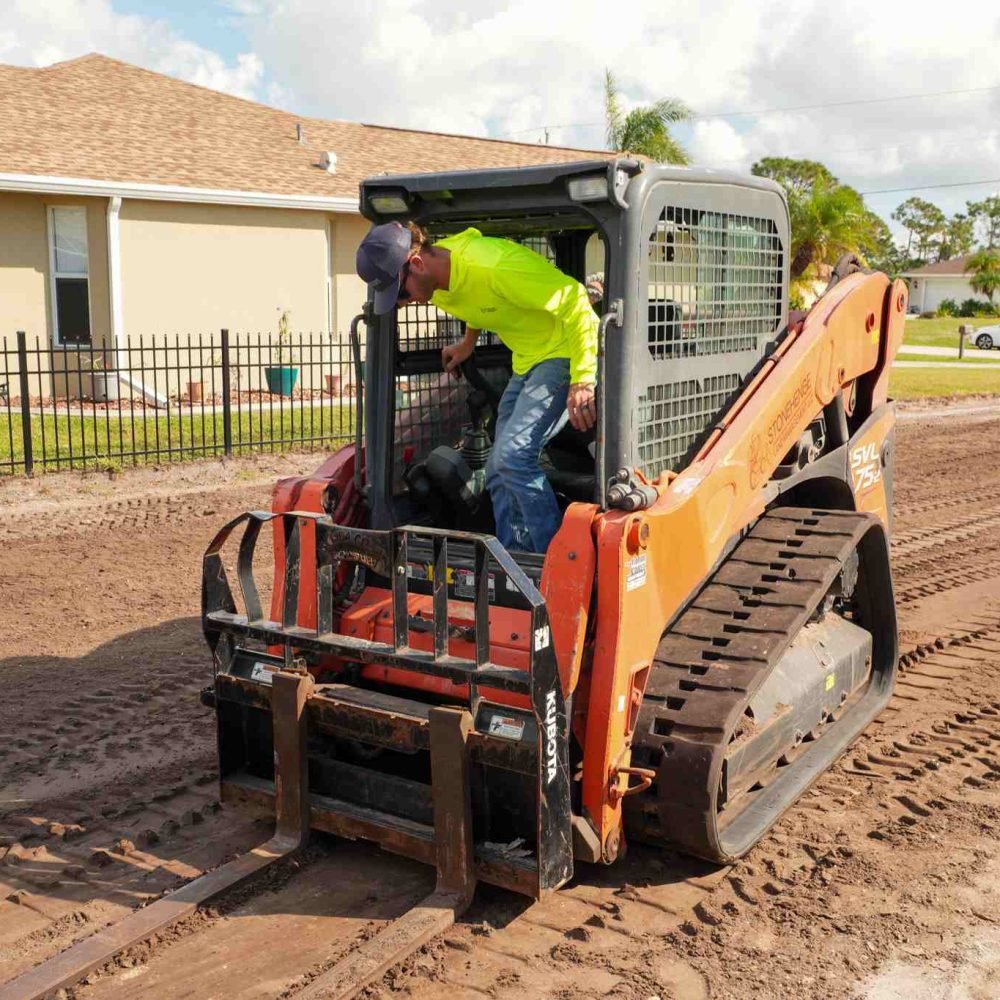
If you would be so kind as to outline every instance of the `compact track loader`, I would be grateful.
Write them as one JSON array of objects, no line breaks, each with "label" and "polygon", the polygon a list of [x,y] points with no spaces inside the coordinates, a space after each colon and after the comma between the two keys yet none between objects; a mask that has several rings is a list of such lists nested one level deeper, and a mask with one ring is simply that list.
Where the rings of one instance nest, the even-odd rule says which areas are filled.
[{"label": "compact track loader", "polygon": [[[606,299],[599,305],[598,427],[589,437],[567,428],[546,447],[542,463],[565,511],[561,528],[544,555],[507,551],[498,543],[483,478],[497,402],[511,370],[511,355],[497,338],[481,339],[460,380],[442,375],[441,348],[461,336],[460,323],[424,304],[379,317],[367,306],[351,328],[357,366],[365,365],[353,444],[336,453],[311,477],[279,482],[270,512],[250,512],[222,528],[204,556],[203,624],[216,672],[205,699],[217,712],[222,798],[275,810],[279,832],[264,852],[277,857],[300,845],[312,828],[367,841],[438,867],[437,893],[302,994],[346,996],[455,919],[481,880],[538,898],[566,883],[577,864],[613,864],[630,840],[675,847],[721,864],[743,855],[887,703],[897,667],[897,632],[889,561],[894,413],[886,395],[890,366],[902,337],[907,288],[846,258],[808,315],[788,315],[789,221],[784,193],[767,180],[616,159],[513,169],[378,177],[361,184],[361,211],[374,223],[414,219],[438,237],[469,228],[527,243],[576,278],[603,269]],[[265,612],[252,572],[261,530],[273,534],[274,570],[270,610]],[[225,570],[225,542],[236,535],[235,594]]]}]

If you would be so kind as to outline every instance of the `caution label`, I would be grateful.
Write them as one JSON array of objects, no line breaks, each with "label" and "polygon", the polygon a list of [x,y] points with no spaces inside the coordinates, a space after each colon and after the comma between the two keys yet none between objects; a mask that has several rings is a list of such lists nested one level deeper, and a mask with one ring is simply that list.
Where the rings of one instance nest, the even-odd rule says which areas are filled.
[{"label": "caution label", "polygon": [[492,735],[515,740],[520,740],[523,736],[525,725],[525,720],[510,716],[493,715],[490,720],[488,732]]},{"label": "caution label", "polygon": [[647,573],[647,557],[644,555],[638,555],[628,560],[626,564],[626,591],[632,591],[642,586],[646,583]]},{"label": "caution label", "polygon": [[268,685],[272,685],[272,673],[273,671],[271,666],[260,661],[256,661],[251,669],[250,679],[254,681]]}]

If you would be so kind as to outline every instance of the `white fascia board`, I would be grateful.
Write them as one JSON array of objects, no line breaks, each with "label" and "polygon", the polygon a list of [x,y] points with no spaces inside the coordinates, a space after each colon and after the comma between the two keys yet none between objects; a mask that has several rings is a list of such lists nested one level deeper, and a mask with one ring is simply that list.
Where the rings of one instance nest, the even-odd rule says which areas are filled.
[{"label": "white fascia board", "polygon": [[144,200],[283,208],[358,214],[359,210],[357,200],[353,198],[312,195],[288,195],[263,192],[197,188],[171,185],[150,184],[52,176],[0,173],[0,191],[59,194],[78,196],[97,196]]}]

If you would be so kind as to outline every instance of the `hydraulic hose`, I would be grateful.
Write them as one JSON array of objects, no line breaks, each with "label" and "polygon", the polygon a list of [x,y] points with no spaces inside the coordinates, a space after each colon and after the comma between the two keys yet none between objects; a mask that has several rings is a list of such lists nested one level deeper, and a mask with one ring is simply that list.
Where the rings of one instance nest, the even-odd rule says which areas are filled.
[{"label": "hydraulic hose", "polygon": [[354,486],[360,497],[362,489],[362,476],[361,471],[363,450],[362,445],[364,429],[364,389],[363,384],[360,337],[358,330],[360,323],[366,321],[365,313],[360,313],[352,319],[350,327],[350,340],[353,354],[356,390],[355,395],[355,445],[354,468]]}]

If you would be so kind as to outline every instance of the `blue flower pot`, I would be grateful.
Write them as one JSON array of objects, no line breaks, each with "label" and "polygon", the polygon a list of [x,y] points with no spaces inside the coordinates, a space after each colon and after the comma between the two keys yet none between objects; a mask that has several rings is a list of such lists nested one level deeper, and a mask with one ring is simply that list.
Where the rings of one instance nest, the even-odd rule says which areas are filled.
[{"label": "blue flower pot", "polygon": [[269,393],[285,396],[291,396],[298,376],[298,368],[284,366],[278,367],[265,367],[264,372]]}]

